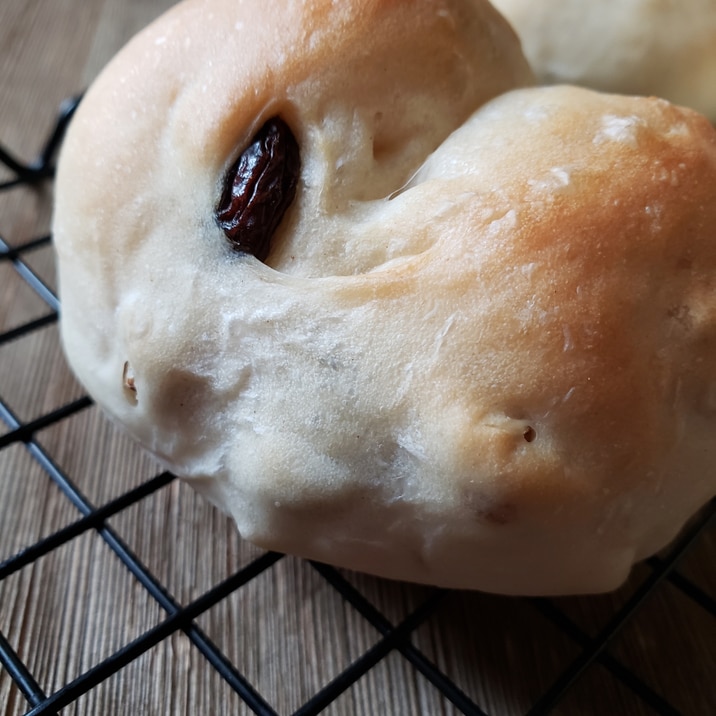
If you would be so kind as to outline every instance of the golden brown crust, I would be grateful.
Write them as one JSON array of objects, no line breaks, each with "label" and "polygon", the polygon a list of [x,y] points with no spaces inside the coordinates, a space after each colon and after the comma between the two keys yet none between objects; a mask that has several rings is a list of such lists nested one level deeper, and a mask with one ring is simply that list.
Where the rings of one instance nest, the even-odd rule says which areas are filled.
[{"label": "golden brown crust", "polygon": [[[716,489],[716,456],[712,438],[716,416],[716,134],[703,117],[661,101],[610,96],[573,88],[512,89],[531,81],[514,36],[484,3],[342,3],[334,16],[323,2],[306,4],[306,15],[282,15],[276,31],[254,5],[210,1],[183,4],[131,44],[86,97],[61,154],[54,228],[60,264],[63,338],[71,364],[99,402],[151,450],[235,516],[242,535],[260,545],[397,578],[510,593],[572,593],[611,589],[624,579],[633,562],[661,548]],[[302,166],[298,192],[276,235],[266,264],[232,254],[212,217],[224,172],[261,121],[279,110],[300,141]],[[228,46],[231,27],[258,44]],[[191,37],[192,61],[181,53]]]}]

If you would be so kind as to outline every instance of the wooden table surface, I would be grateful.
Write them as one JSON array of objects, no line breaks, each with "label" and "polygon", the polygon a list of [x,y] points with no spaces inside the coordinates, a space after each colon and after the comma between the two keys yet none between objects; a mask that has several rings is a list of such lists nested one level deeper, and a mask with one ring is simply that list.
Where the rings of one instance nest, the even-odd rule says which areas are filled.
[{"label": "wooden table surface", "polygon": [[[716,530],[703,528],[671,573],[662,572],[663,561],[638,566],[628,584],[612,595],[548,600],[515,599],[467,592],[442,592],[346,572],[324,571],[299,559],[268,556],[239,540],[231,522],[177,480],[152,481],[161,469],[89,404],[65,365],[58,342],[54,297],[41,287],[55,288],[52,246],[48,240],[53,184],[49,180],[34,187],[19,185],[0,190],[0,239],[6,243],[0,262],[0,714],[22,714],[57,692],[68,694],[68,706],[35,713],[104,714],[252,714],[240,693],[245,685],[257,711],[286,714],[299,710],[335,714],[430,714],[485,713],[497,716],[538,713],[574,714],[716,714]],[[168,0],[2,0],[0,7],[0,145],[25,162],[34,159],[52,127],[60,102],[82,90],[110,57],[136,31],[172,3]],[[247,566],[257,572],[207,610],[200,606],[206,593]],[[110,503],[112,516],[75,525],[82,516]],[[45,538],[52,540],[42,556],[13,557]],[[128,499],[126,507],[111,502],[146,484],[148,494]],[[136,575],[161,586],[154,596]],[[207,652],[229,667],[222,672],[207,659]],[[13,172],[0,168],[0,183],[13,180]],[[404,631],[389,631],[408,618]],[[197,610],[182,617],[181,606]],[[75,532],[56,534],[73,524]]]}]

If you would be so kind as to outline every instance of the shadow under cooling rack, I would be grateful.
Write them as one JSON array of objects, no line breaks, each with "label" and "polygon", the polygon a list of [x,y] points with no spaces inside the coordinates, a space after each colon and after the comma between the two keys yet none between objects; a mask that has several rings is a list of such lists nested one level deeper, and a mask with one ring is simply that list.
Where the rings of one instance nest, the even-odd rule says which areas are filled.
[{"label": "shadow under cooling rack", "polygon": [[[333,713],[460,713],[478,715],[570,713],[716,713],[716,690],[703,687],[716,679],[716,653],[689,649],[680,614],[716,636],[713,579],[705,587],[698,575],[711,573],[715,550],[711,525],[716,503],[710,503],[665,554],[647,561],[619,595],[576,599],[511,599],[399,585],[236,545],[231,559],[205,543],[186,559],[210,559],[225,566],[222,578],[184,580],[182,557],[172,550],[176,538],[168,526],[190,532],[203,522],[191,522],[191,513],[212,521],[214,531],[228,530],[211,509],[192,501],[187,513],[179,509],[188,498],[173,475],[160,470],[150,473],[140,457],[136,457],[138,480],[112,495],[113,474],[102,474],[102,489],[90,486],[80,472],[103,472],[112,462],[100,453],[98,430],[109,430],[91,401],[57,366],[61,360],[56,333],[59,305],[55,291],[34,264],[32,257],[51,250],[51,236],[11,237],[0,234],[0,276],[8,279],[0,290],[0,392],[0,492],[0,499],[19,508],[8,509],[0,530],[0,696],[7,701],[6,713],[53,714],[74,706],[72,713],[127,713],[129,694],[146,693],[147,713],[173,713],[174,693],[208,683],[197,704],[234,704],[234,712],[314,714],[328,709]],[[54,160],[77,100],[65,104],[35,164],[25,165],[0,146],[6,178],[0,185],[0,195],[31,191],[52,181]],[[96,573],[85,567],[98,559],[123,568]],[[99,624],[88,625],[100,602],[110,604]],[[149,534],[153,550],[134,546],[136,534]],[[693,576],[681,570],[682,560],[693,554]],[[24,292],[27,310],[9,304]],[[114,695],[92,696],[112,682]],[[171,644],[162,657],[148,657],[164,644]],[[38,344],[13,353],[12,348],[37,339]],[[661,625],[649,631],[635,630],[641,623]],[[673,655],[684,647],[686,666]],[[40,503],[31,496],[45,491],[49,497]],[[679,671],[678,681],[666,684],[670,672]],[[27,398],[28,384],[43,386]],[[172,664],[189,663],[183,675]],[[125,673],[131,686],[116,686]],[[604,711],[622,703],[622,711]]]}]

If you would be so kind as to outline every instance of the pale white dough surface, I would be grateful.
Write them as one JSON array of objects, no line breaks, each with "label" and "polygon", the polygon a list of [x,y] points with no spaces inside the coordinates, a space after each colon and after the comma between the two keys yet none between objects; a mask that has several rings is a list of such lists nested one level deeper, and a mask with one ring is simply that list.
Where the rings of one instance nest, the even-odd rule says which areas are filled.
[{"label": "pale white dough surface", "polygon": [[663,97],[673,102],[695,108],[716,123],[716,0],[493,0],[493,4],[510,20],[520,35],[525,53],[541,81],[547,83],[573,83],[605,91]]},{"label": "pale white dough surface", "polygon": [[[58,169],[54,233],[59,261],[63,340],[70,363],[99,404],[150,450],[234,516],[242,536],[262,546],[395,578],[518,594],[555,594],[608,590],[622,583],[634,561],[659,550],[716,490],[716,134],[704,117],[657,100],[622,98],[574,88],[523,89],[532,79],[510,28],[482,2],[236,2],[211,0],[181,4],[132,42],[89,91],[69,129]],[[298,192],[276,235],[266,264],[232,252],[213,218],[224,172],[264,119],[278,113],[290,124],[303,158]]]}]

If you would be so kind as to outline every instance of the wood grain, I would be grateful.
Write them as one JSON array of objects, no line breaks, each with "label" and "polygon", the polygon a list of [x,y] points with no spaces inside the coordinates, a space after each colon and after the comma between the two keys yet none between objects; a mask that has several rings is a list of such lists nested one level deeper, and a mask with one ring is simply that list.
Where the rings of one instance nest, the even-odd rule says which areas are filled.
[{"label": "wood grain", "polygon": [[[525,715],[629,599],[651,570],[641,565],[624,588],[611,595],[553,600],[570,627],[554,623],[533,601],[451,591],[401,650],[390,649],[324,709],[335,716],[370,714],[460,714],[436,683],[434,668],[486,713],[501,716]],[[433,590],[342,571],[338,575],[380,615],[373,623],[308,563],[286,556],[196,619],[196,625],[278,714],[291,713],[381,643],[386,625],[400,623],[429,599]],[[105,535],[91,528],[0,581],[0,632],[48,695],[165,621],[167,613],[120,561]],[[709,607],[716,596],[716,530],[703,533],[679,570],[705,598],[703,606],[676,584],[662,583],[609,646],[603,660],[590,666],[554,710],[560,715],[647,714],[656,712],[618,674],[635,673],[643,689],[667,700],[681,713],[696,716],[716,712],[716,617]],[[135,32],[170,5],[170,0],[6,0],[0,4],[0,143],[30,161],[42,145],[61,101],[81,91],[122,44]],[[162,468],[116,428],[93,406],[39,429],[30,448],[18,440],[0,448],[0,562],[81,519],[82,512],[56,485],[41,462],[45,457],[71,481],[90,506],[101,506],[148,482]],[[107,526],[178,605],[187,605],[264,553],[240,539],[231,521],[181,483],[174,481],[108,519]],[[68,706],[62,714],[248,714],[252,711],[210,664],[185,632],[177,630]],[[54,322],[0,345],[0,399],[23,423],[45,416],[84,395],[63,360]],[[49,233],[53,185],[0,191],[0,236],[14,247]],[[53,312],[28,286],[8,260],[0,262],[0,334]],[[0,667],[0,714],[17,716],[31,707],[7,671]],[[22,260],[48,287],[55,288],[53,248],[48,244],[22,254]],[[0,440],[13,430],[0,419]],[[0,181],[10,179],[10,172],[0,169]]]}]

